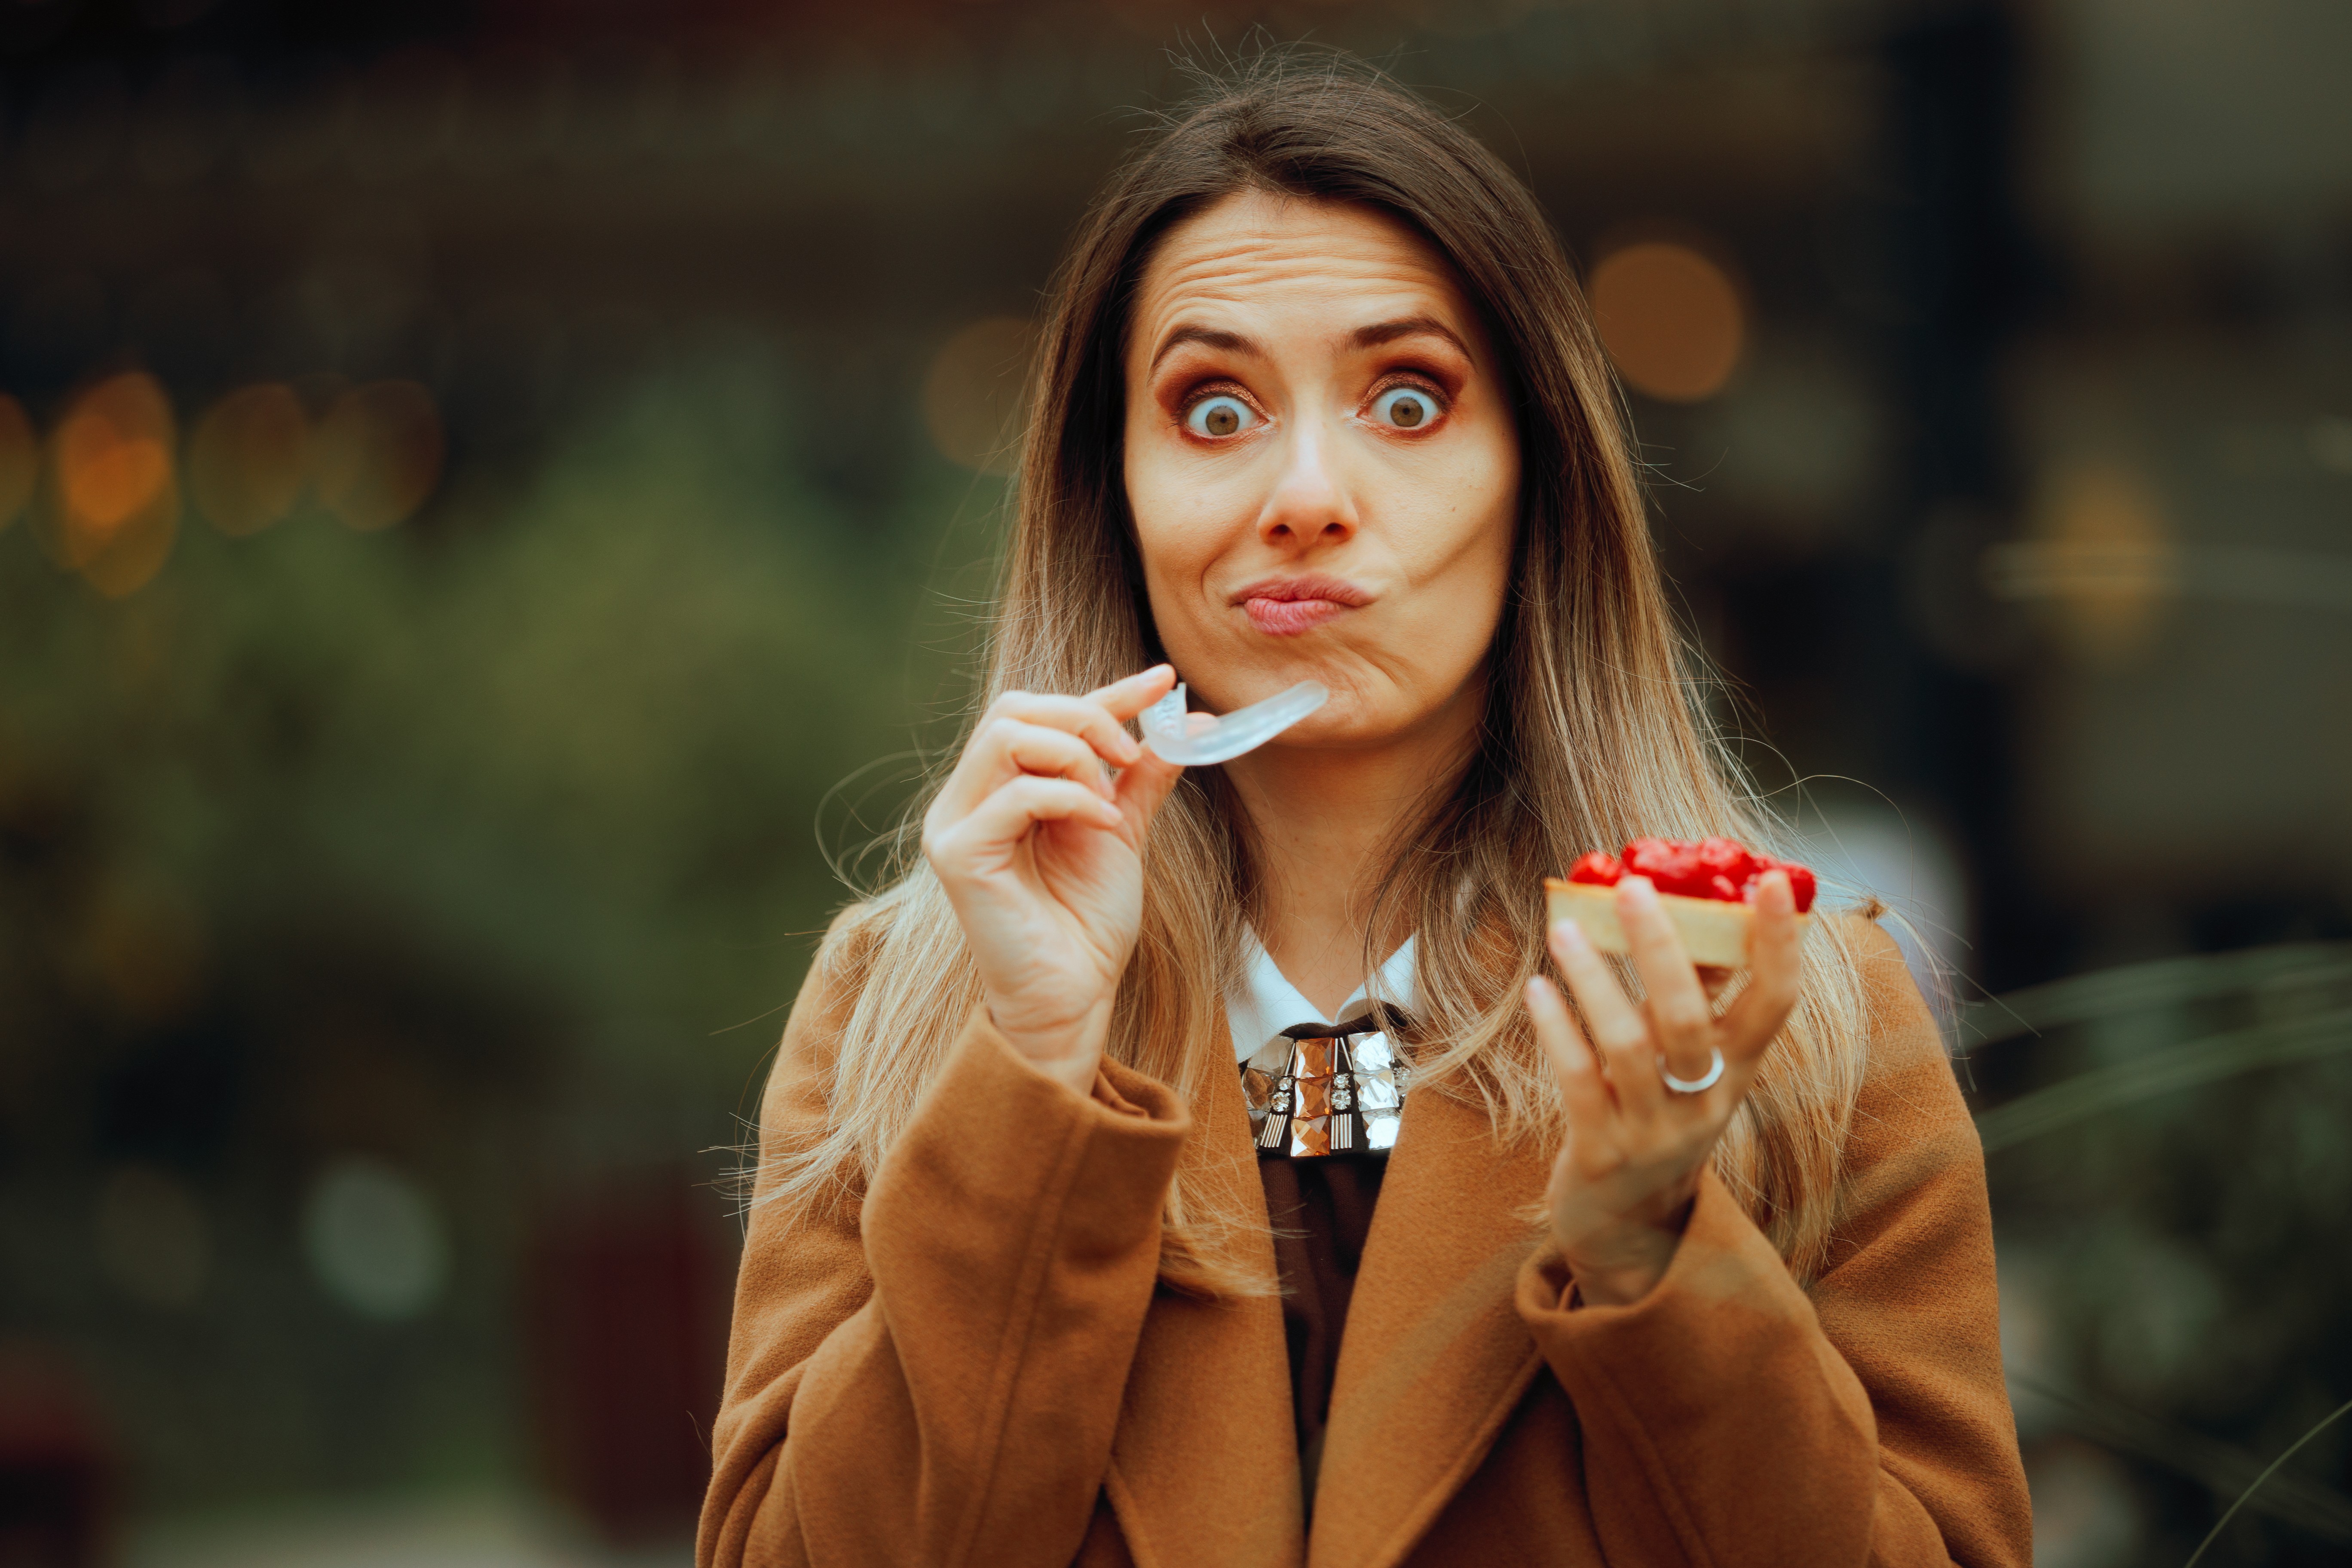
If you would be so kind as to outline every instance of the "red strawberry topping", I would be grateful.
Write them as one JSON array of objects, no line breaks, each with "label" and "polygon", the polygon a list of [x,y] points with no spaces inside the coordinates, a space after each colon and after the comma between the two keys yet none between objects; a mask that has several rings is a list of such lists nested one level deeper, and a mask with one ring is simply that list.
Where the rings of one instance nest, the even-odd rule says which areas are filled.
[{"label": "red strawberry topping", "polygon": [[1567,879],[1573,883],[1605,886],[1612,886],[1623,876],[1623,868],[1615,858],[1595,851],[1581,855],[1570,869]]},{"label": "red strawberry topping", "polygon": [[1817,894],[1817,878],[1809,868],[1750,851],[1738,842],[1722,837],[1690,842],[1642,837],[1628,843],[1618,858],[1595,852],[1581,856],[1569,872],[1570,882],[1611,886],[1628,874],[1647,877],[1660,892],[1730,902],[1751,902],[1759,879],[1775,868],[1788,873],[1796,912],[1809,912]]},{"label": "red strawberry topping", "polygon": [[1800,913],[1808,912],[1813,905],[1817,893],[1817,877],[1811,869],[1801,864],[1781,860],[1767,856],[1754,856],[1756,869],[1744,882],[1740,897],[1747,901],[1752,901],[1757,880],[1767,871],[1774,869],[1784,871],[1789,878],[1795,910]]}]

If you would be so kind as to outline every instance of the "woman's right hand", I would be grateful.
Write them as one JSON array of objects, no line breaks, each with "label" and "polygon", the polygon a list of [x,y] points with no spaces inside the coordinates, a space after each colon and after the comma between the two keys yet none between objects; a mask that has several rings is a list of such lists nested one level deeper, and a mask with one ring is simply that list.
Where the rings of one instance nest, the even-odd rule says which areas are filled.
[{"label": "woman's right hand", "polygon": [[1142,896],[1142,850],[1151,819],[1182,771],[1138,744],[1122,725],[1173,688],[1174,671],[1163,664],[1079,698],[1007,692],[992,703],[925,818],[921,846],[962,927],[995,1026],[1024,1059],[1083,1094],[1090,1092],[1108,1032],[1113,1000],[1139,929]]}]

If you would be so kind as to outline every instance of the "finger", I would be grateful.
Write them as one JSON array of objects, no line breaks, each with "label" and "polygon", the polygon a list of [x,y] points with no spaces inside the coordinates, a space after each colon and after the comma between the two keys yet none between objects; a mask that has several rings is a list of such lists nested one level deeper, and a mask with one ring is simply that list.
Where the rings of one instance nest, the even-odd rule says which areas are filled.
[{"label": "finger", "polygon": [[1048,777],[1063,777],[1094,789],[1107,799],[1113,795],[1109,773],[1093,747],[1078,736],[1042,725],[1007,719],[993,721],[990,728],[996,732],[990,742],[999,755],[1004,774],[1018,773]]},{"label": "finger", "polygon": [[1108,782],[1096,752],[1082,739],[1066,730],[1025,722],[1014,717],[1000,702],[977,728],[932,806],[938,818],[952,826],[1010,778],[1026,773],[1065,777],[1093,788],[1108,798]]},{"label": "finger", "polygon": [[1690,958],[1652,882],[1644,877],[1628,876],[1616,886],[1616,910],[1646,993],[1646,1010],[1654,1027],[1655,1044],[1669,1071],[1689,1080],[1705,1075],[1712,1060],[1712,1011]]},{"label": "finger", "polygon": [[1563,921],[1550,926],[1548,945],[1583,1015],[1591,1043],[1598,1047],[1610,1068],[1612,1084],[1619,1081],[1619,1061],[1647,1052],[1649,1030],[1638,1009],[1627,999],[1615,976],[1575,922]]},{"label": "finger", "polygon": [[988,716],[991,720],[1002,717],[1060,730],[1081,738],[1112,766],[1122,767],[1132,762],[1140,750],[1139,744],[1123,727],[1119,720],[1091,694],[1084,697],[1007,691],[992,705]]},{"label": "finger", "polygon": [[1116,721],[1122,721],[1131,719],[1174,689],[1177,680],[1171,665],[1162,663],[1088,693],[1085,700],[1100,707]]},{"label": "finger", "polygon": [[1749,982],[1726,1011],[1717,1028],[1727,1054],[1747,1061],[1759,1057],[1780,1031],[1799,998],[1801,974],[1801,933],[1786,873],[1773,870],[1760,879],[1753,902],[1755,913],[1749,927]]},{"label": "finger", "polygon": [[960,819],[1017,769],[1005,753],[1011,731],[1003,726],[1023,724],[1056,731],[1076,737],[1111,767],[1124,766],[1140,753],[1140,745],[1101,707],[1082,698],[1017,691],[1001,692],[982,715],[934,805],[950,821]]},{"label": "finger", "polygon": [[967,869],[1017,843],[1036,823],[1066,820],[1114,830],[1123,824],[1119,809],[1091,789],[1063,779],[1024,774],[1011,779],[991,794],[942,838],[944,854],[961,869]]},{"label": "finger", "polygon": [[1140,846],[1144,832],[1186,769],[1182,765],[1166,762],[1146,748],[1137,762],[1120,771],[1114,785],[1114,795],[1136,837],[1134,841]]},{"label": "finger", "polygon": [[1555,1068],[1572,1138],[1583,1148],[1608,1137],[1612,1105],[1609,1086],[1601,1074],[1599,1061],[1557,989],[1539,975],[1528,981],[1525,999],[1538,1037]]}]

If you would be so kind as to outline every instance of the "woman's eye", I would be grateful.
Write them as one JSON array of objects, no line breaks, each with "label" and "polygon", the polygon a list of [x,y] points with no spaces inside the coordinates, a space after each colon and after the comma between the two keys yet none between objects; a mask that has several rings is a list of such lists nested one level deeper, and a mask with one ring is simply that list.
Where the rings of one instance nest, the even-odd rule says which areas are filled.
[{"label": "woman's eye", "polygon": [[1374,401],[1371,411],[1376,421],[1399,429],[1417,429],[1433,423],[1440,411],[1436,398],[1424,389],[1412,386],[1400,386],[1383,392]]},{"label": "woman's eye", "polygon": [[1204,399],[1192,407],[1186,415],[1186,425],[1194,434],[1213,437],[1231,437],[1253,427],[1259,422],[1259,416],[1247,404],[1232,395],[1215,395]]}]

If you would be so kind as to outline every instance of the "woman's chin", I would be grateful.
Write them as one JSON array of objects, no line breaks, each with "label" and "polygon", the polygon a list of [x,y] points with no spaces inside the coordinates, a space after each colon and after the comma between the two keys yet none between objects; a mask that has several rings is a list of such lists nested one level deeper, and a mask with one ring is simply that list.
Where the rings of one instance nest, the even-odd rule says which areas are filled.
[{"label": "woman's chin", "polygon": [[1298,649],[1297,658],[1207,660],[1190,669],[1182,659],[1172,660],[1181,677],[1190,683],[1192,707],[1222,714],[1269,700],[1305,681],[1323,685],[1330,695],[1324,705],[1267,743],[1267,749],[1349,751],[1378,748],[1410,736],[1437,716],[1436,706],[1425,708],[1381,665],[1335,647]]},{"label": "woman's chin", "polygon": [[[1266,751],[1342,752],[1377,750],[1410,737],[1425,716],[1398,711],[1393,703],[1364,702],[1336,688],[1330,700],[1321,708],[1267,743]],[[1310,674],[1300,679],[1318,679]]]}]

